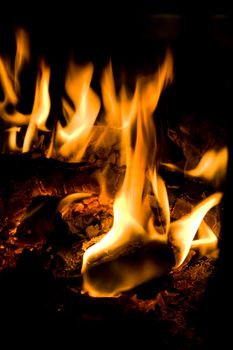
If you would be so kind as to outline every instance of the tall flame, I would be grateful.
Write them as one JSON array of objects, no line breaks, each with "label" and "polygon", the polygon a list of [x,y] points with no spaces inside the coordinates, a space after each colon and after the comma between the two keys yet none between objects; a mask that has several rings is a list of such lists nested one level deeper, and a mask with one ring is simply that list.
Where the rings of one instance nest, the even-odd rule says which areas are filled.
[{"label": "tall flame", "polygon": [[30,120],[25,136],[22,151],[25,152],[29,151],[33,140],[38,129],[44,131],[48,131],[46,127],[46,121],[48,117],[50,109],[49,85],[50,73],[50,69],[42,61],[41,68],[41,74],[38,75],[36,83],[36,89],[34,103],[31,116],[30,115]]},{"label": "tall flame", "polygon": [[29,43],[29,39],[27,33],[22,29],[18,29],[16,32],[16,52],[15,61],[14,74],[14,78],[15,90],[19,93],[20,89],[18,77],[24,64],[27,62],[29,62],[30,56]]},{"label": "tall flame", "polygon": [[67,121],[67,125],[63,127],[59,121],[57,127],[56,142],[60,145],[58,153],[67,158],[78,162],[82,158],[90,139],[92,129],[100,109],[100,99],[91,88],[90,86],[93,73],[93,65],[89,64],[84,67],[81,67],[71,64],[68,71],[66,82],[66,90],[68,95],[74,106],[74,110],[65,98],[63,101],[63,111]]},{"label": "tall flame", "polygon": [[[17,145],[17,134],[20,130],[20,125],[28,125],[27,128],[22,148],[22,152],[27,152],[30,150],[32,143],[36,138],[38,130],[48,131],[45,125],[49,114],[50,108],[49,86],[50,74],[50,68],[42,61],[37,77],[34,100],[32,111],[28,116],[16,110],[16,108],[18,101],[18,96],[20,91],[19,76],[24,63],[29,60],[29,42],[28,37],[22,29],[16,32],[16,51],[14,69],[12,70],[10,65],[7,61],[3,61],[0,56],[0,81],[2,84],[4,95],[4,99],[0,104],[0,116],[4,121],[14,126],[8,129],[9,133],[9,139],[8,141],[9,149],[13,151],[19,151],[20,149]],[[13,113],[9,113],[6,108],[8,103],[12,103],[15,108]]]},{"label": "tall flame", "polygon": [[[128,271],[121,271],[120,283],[116,287],[101,290],[94,288],[90,281],[88,272],[93,262],[105,256],[107,251],[109,255],[114,255],[117,250],[133,241],[139,241],[146,242],[150,240],[146,230],[149,220],[144,209],[144,203],[145,199],[144,192],[146,176],[146,171],[154,166],[154,161],[156,146],[156,134],[152,116],[153,112],[156,107],[162,90],[168,81],[172,80],[172,59],[170,53],[168,53],[158,73],[153,76],[146,79],[141,77],[137,83],[134,96],[130,102],[137,105],[132,108],[126,110],[130,111],[135,110],[135,116],[129,113],[125,113],[124,102],[122,98],[118,100],[119,105],[118,112],[120,114],[118,118],[122,123],[122,146],[126,154],[126,172],[123,184],[121,189],[116,197],[114,204],[114,223],[112,228],[103,239],[93,246],[92,246],[84,253],[82,270],[84,277],[84,288],[91,296],[111,296],[119,292],[133,287],[145,281],[153,275],[160,273],[154,267],[152,262],[146,262],[147,268],[145,270],[145,264],[141,264],[141,270],[135,278],[124,278],[124,274]],[[114,106],[113,102],[117,98],[108,95],[103,98],[111,102],[111,108],[117,110]],[[135,140],[132,130],[136,122],[136,133]],[[115,91],[112,87],[110,91],[106,89],[108,93]],[[111,79],[111,75],[109,79],[105,78],[108,83]]]},{"label": "tall flame", "polygon": [[[128,98],[125,88],[121,89],[119,96],[116,95],[111,64],[105,70],[102,81],[102,93],[106,113],[105,118],[107,125],[120,130],[121,153],[125,155],[126,171],[122,186],[114,201],[114,223],[110,231],[97,243],[86,250],[84,254],[82,270],[84,281],[83,288],[93,297],[116,296],[121,292],[132,288],[154,277],[159,276],[173,266],[180,266],[187,256],[191,247],[198,248],[203,253],[209,249],[215,249],[217,245],[217,237],[203,219],[208,211],[220,202],[223,194],[219,193],[211,195],[194,207],[191,213],[176,221],[171,223],[168,196],[166,187],[155,166],[156,148],[156,134],[153,113],[158,103],[161,92],[168,82],[172,80],[173,74],[172,56],[168,52],[164,61],[158,72],[154,76],[138,79],[134,94]],[[148,180],[157,202],[158,210],[162,217],[163,233],[159,233],[153,223],[153,214],[151,209],[146,206],[146,196],[148,189]],[[211,174],[206,174],[202,163],[190,175],[195,176],[202,175],[206,178],[215,177],[219,170],[225,167],[226,150],[224,150],[219,157],[221,158],[221,166],[216,158],[211,160],[212,169]],[[137,253],[131,251],[131,244],[139,247]],[[175,259],[175,263],[170,253],[170,247],[172,247]],[[158,247],[163,256],[159,258]],[[194,238],[198,231],[198,239]],[[147,251],[146,256],[141,252]]]},{"label": "tall flame", "polygon": [[[19,76],[21,72],[23,65],[28,61],[30,56],[29,51],[29,41],[26,32],[21,29],[16,32],[16,53],[15,57],[14,68],[12,68],[9,60],[0,57],[0,82],[3,89],[4,96],[4,100],[0,104],[0,111],[2,111],[8,103],[12,103],[14,106],[18,101],[18,95],[20,90],[19,87]],[[7,121],[11,122],[11,119],[4,115],[3,118],[5,117]]]}]

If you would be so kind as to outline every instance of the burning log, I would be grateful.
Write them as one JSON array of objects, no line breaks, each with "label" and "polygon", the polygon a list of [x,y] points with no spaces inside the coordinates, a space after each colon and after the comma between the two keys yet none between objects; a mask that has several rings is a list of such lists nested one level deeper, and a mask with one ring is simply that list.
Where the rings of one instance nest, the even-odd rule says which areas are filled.
[{"label": "burning log", "polygon": [[0,197],[1,218],[2,217],[0,229],[3,235],[14,234],[18,226],[22,220],[33,198],[40,196],[47,196],[62,197],[71,193],[80,192],[95,193],[99,191],[99,187],[94,175],[98,167],[87,165],[83,163],[65,163],[57,160],[40,157],[36,159],[34,155],[26,154],[18,154],[16,155],[0,155],[0,161],[2,170],[0,180],[0,187],[2,190]]},{"label": "burning log", "polygon": [[122,246],[111,253],[106,252],[105,255],[100,254],[91,260],[89,260],[83,272],[84,284],[84,288],[88,291],[91,296],[99,297],[104,296],[116,296],[120,293],[154,278],[158,278],[169,272],[175,263],[174,255],[170,246],[163,241],[151,241],[147,242],[139,241],[131,242]]}]

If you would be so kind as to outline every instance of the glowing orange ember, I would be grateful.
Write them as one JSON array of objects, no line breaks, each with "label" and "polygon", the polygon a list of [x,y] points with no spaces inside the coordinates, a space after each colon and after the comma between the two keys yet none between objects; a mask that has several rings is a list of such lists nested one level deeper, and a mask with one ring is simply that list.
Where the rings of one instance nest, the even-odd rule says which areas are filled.
[{"label": "glowing orange ember", "polygon": [[[171,53],[167,52],[163,62],[155,74],[137,79],[133,93],[127,90],[126,86],[122,86],[118,94],[116,91],[111,63],[107,66],[102,75],[101,86],[103,109],[102,122],[98,120],[101,104],[101,100],[91,87],[94,65],[77,66],[74,62],[69,64],[65,84],[67,97],[62,99],[63,115],[66,121],[65,127],[58,120],[54,130],[48,130],[46,125],[50,110],[49,82],[50,78],[50,69],[42,60],[40,64],[36,82],[34,103],[30,115],[25,115],[17,110],[20,88],[19,77],[23,64],[29,60],[28,38],[23,31],[17,31],[17,41],[14,67],[12,68],[8,61],[0,56],[0,81],[4,96],[0,104],[0,117],[6,126],[7,144],[8,149],[13,152],[29,152],[38,142],[38,132],[50,135],[50,143],[45,152],[47,157],[59,157],[68,161],[81,161],[98,127],[103,127],[102,133],[92,146],[93,150],[101,145],[109,145],[116,140],[119,141],[121,161],[126,167],[123,183],[114,199],[114,223],[109,232],[97,243],[89,247],[84,253],[82,269],[84,291],[95,297],[106,297],[115,296],[155,277],[160,276],[181,265],[186,258],[191,248],[200,250],[201,255],[217,249],[217,237],[205,221],[205,216],[209,210],[220,203],[223,194],[218,191],[201,201],[186,215],[175,221],[171,222],[169,206],[169,200],[165,183],[159,174],[156,165],[157,141],[154,112],[158,104],[161,93],[173,79],[173,61]],[[198,177],[210,181],[215,180],[219,182],[226,172],[228,156],[227,147],[217,151],[212,149],[205,153],[195,169],[184,171],[186,175]],[[62,199],[57,208],[64,215],[72,203],[91,196],[91,193],[75,193]],[[153,210],[148,203],[148,197],[152,193],[162,218],[162,231],[155,227]],[[101,188],[101,198],[107,197],[106,180],[106,167],[98,177]],[[17,145],[17,140],[24,127],[23,144],[21,148]],[[9,113],[6,107],[10,102],[14,107],[13,113]],[[173,164],[164,165],[177,171],[183,171]]]}]

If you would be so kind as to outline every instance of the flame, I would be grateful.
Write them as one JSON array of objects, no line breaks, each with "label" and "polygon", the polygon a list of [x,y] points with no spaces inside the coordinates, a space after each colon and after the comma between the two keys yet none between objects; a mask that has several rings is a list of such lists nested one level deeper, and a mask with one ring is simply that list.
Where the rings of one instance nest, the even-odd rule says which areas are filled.
[{"label": "flame", "polygon": [[11,150],[18,150],[16,137],[19,130],[20,132],[19,125],[28,125],[25,135],[22,150],[22,152],[27,152],[30,150],[32,143],[36,138],[37,134],[37,130],[48,131],[45,124],[49,114],[50,108],[49,85],[50,74],[50,70],[43,61],[40,67],[40,71],[37,77],[35,95],[32,111],[30,115],[25,115],[21,113],[16,111],[10,115],[3,111],[0,116],[6,121],[10,123],[16,125],[9,129],[9,139],[8,143]]},{"label": "flame", "polygon": [[[121,189],[116,197],[114,204],[114,223],[112,228],[103,239],[93,246],[92,246],[84,253],[82,271],[84,278],[84,288],[91,296],[111,296],[117,294],[121,291],[129,289],[159,274],[159,267],[155,266],[155,263],[147,259],[143,261],[140,268],[134,276],[129,276],[127,272],[129,267],[122,271],[118,277],[120,281],[117,285],[112,280],[112,285],[106,289],[96,288],[89,277],[89,273],[92,263],[102,259],[106,254],[113,255],[120,249],[135,241],[145,244],[150,240],[146,230],[148,223],[148,219],[144,209],[144,192],[146,176],[146,170],[153,166],[156,146],[156,134],[152,116],[153,112],[156,107],[162,90],[168,81],[172,79],[172,62],[171,55],[168,53],[158,73],[151,77],[147,78],[140,78],[137,82],[134,96],[131,100],[131,103],[136,105],[136,108],[124,108],[125,95],[121,95],[118,101],[120,114],[119,118],[122,124],[122,147],[125,151],[126,155],[126,172],[123,184]],[[110,101],[109,105],[115,110],[113,101],[116,100],[115,96],[108,96],[103,99]],[[136,140],[133,139],[132,128],[136,122]],[[125,112],[135,110],[135,115]],[[111,87],[110,91],[106,89],[108,93],[115,91]],[[135,143],[134,147],[131,146]]]},{"label": "flame", "polygon": [[185,171],[187,172],[185,173],[191,176],[200,177],[201,177],[209,181],[213,180],[214,179],[219,179],[223,178],[226,174],[226,170],[228,161],[228,151],[226,147],[224,147],[218,151],[212,150],[207,151],[203,156],[198,164],[194,169]]},{"label": "flame", "polygon": [[115,89],[114,79],[111,61],[104,71],[101,82],[102,95],[103,97],[103,102],[105,110],[105,116],[106,124],[110,127],[121,127],[121,118],[119,118],[120,114],[120,104],[117,97]]},{"label": "flame", "polygon": [[166,187],[164,182],[162,178],[157,174],[156,170],[154,170],[154,173],[150,172],[150,177],[154,194],[157,201],[159,207],[163,214],[164,220],[165,220],[164,225],[165,232],[167,235],[169,227],[170,223],[170,212],[168,196]]},{"label": "flame", "polygon": [[[19,151],[20,149],[17,145],[17,133],[21,130],[18,128],[22,125],[27,125],[27,128],[22,148],[22,152],[26,152],[30,150],[32,143],[36,138],[38,130],[48,131],[45,125],[49,114],[50,108],[49,86],[50,70],[43,61],[40,65],[36,83],[35,91],[34,102],[31,114],[26,115],[18,111],[16,107],[19,99],[18,97],[20,90],[19,76],[23,66],[29,59],[30,55],[29,48],[29,42],[27,34],[21,29],[16,32],[16,52],[14,65],[14,69],[12,69],[8,61],[4,60],[0,57],[0,80],[4,95],[4,99],[0,104],[0,117],[6,122],[14,126],[8,129],[9,133],[9,137],[8,142],[10,150],[15,151]],[[6,107],[8,103],[11,103],[14,107],[13,113],[8,113]]]},{"label": "flame", "polygon": [[[110,231],[98,242],[87,249],[84,254],[82,269],[84,290],[94,297],[107,297],[118,296],[121,292],[132,288],[152,278],[157,277],[174,267],[178,267],[183,263],[191,248],[198,248],[201,254],[217,249],[217,237],[204,220],[206,213],[213,207],[220,203],[222,196],[220,192],[213,194],[196,205],[189,214],[171,223],[168,196],[165,184],[155,167],[156,149],[157,151],[155,125],[153,119],[153,113],[158,103],[161,92],[168,82],[172,80],[172,56],[168,53],[158,72],[153,77],[142,77],[137,80],[135,91],[133,95],[127,95],[125,87],[120,90],[119,96],[116,95],[111,64],[105,70],[102,80],[102,90],[106,124],[119,131],[121,147],[121,152],[124,156],[126,171],[123,184],[114,201],[114,223]],[[213,157],[213,151],[207,154],[194,171],[188,173],[192,176],[202,176],[206,179],[215,178],[226,166],[227,149],[224,150],[216,155],[221,161]],[[146,206],[146,196],[148,189],[148,180],[157,203],[158,212],[163,226],[163,234],[154,227],[152,210]],[[210,155],[209,166],[213,165],[211,171],[202,165]],[[102,186],[106,185],[102,176]],[[172,256],[169,250],[172,246]],[[146,250],[147,254],[142,253]]]},{"label": "flame", "polygon": [[[4,100],[0,104],[0,111],[2,111],[8,103],[16,105],[18,101],[19,87],[19,76],[21,72],[23,66],[29,59],[29,41],[26,32],[20,29],[16,33],[16,53],[15,57],[14,68],[11,67],[10,60],[4,59],[0,56],[0,80],[4,95]],[[7,114],[3,114],[3,118],[11,123],[11,118],[8,118]]]},{"label": "flame", "polygon": [[79,192],[81,193],[76,193],[68,195],[61,200],[58,205],[57,209],[62,215],[63,216],[68,212],[69,208],[73,203],[81,200],[84,199],[88,198],[92,196],[92,193],[85,193]]},{"label": "flame", "polygon": [[20,149],[17,145],[17,133],[20,132],[20,127],[12,127],[8,129],[5,131],[9,132],[8,144],[9,150],[14,151],[19,151]]},{"label": "flame", "polygon": [[19,93],[20,89],[18,77],[24,64],[29,61],[30,57],[29,43],[29,39],[27,33],[22,29],[18,29],[16,32],[16,52],[15,61],[14,74],[14,78],[15,90]]},{"label": "flame", "polygon": [[[222,193],[217,192],[200,202],[189,214],[184,216],[180,219],[170,224],[168,237],[173,247],[176,251],[175,253],[176,261],[176,266],[180,266],[184,261],[189,251],[196,233],[198,229],[201,224],[204,217],[209,210],[214,206],[220,203],[222,197]],[[192,246],[203,244],[205,238],[203,236],[202,240],[195,242]],[[208,239],[208,236],[212,236],[209,230],[206,235],[207,243],[212,242],[212,238]],[[205,224],[203,222],[202,226],[202,230],[208,230]],[[202,236],[204,235],[202,231]]]},{"label": "flame", "polygon": [[[193,169],[189,170],[185,170],[183,173],[190,176],[203,178],[205,180],[214,182],[217,184],[225,177],[226,173],[227,166],[228,160],[228,151],[227,147],[223,147],[222,149],[218,150],[211,149],[206,152],[202,157],[197,166]],[[183,172],[180,168],[172,164],[168,163],[164,163],[162,164],[171,169],[179,172]]]},{"label": "flame", "polygon": [[[214,193],[195,206],[190,213],[173,222],[170,217],[169,200],[166,186],[156,167],[157,143],[154,115],[162,91],[173,78],[173,62],[171,53],[168,51],[163,62],[155,74],[137,79],[134,91],[129,91],[123,84],[118,94],[115,88],[114,78],[111,61],[104,71],[101,80],[101,88],[103,107],[102,121],[97,121],[101,105],[101,100],[91,87],[94,68],[91,63],[84,66],[79,66],[72,62],[68,68],[65,84],[66,93],[62,100],[62,106],[65,125],[55,120],[55,128],[50,132],[47,127],[51,104],[49,92],[50,76],[50,69],[42,60],[40,64],[36,80],[34,101],[31,113],[26,115],[18,111],[20,95],[20,76],[23,66],[30,58],[28,37],[22,29],[16,32],[16,52],[13,66],[10,59],[0,57],[0,81],[4,97],[0,104],[0,117],[6,126],[8,149],[14,152],[29,152],[39,140],[39,133],[47,133],[50,137],[50,143],[45,156],[59,156],[68,161],[81,161],[88,146],[94,139],[93,151],[104,144],[108,149],[115,143],[119,144],[120,150],[121,164],[126,165],[123,183],[115,197],[113,206],[114,222],[109,232],[98,242],[87,249],[84,254],[82,269],[84,290],[92,296],[99,297],[115,296],[152,278],[160,276],[183,263],[191,248],[198,249],[201,254],[216,251],[218,242],[215,234],[205,221],[205,216],[210,209],[220,203],[222,196],[220,192]],[[219,182],[225,176],[228,159],[228,151],[226,147],[218,151],[210,150],[205,153],[195,169],[184,171],[171,164],[163,165],[190,176],[200,177],[205,180]],[[74,193],[62,199],[57,208],[64,218],[73,203],[90,197],[93,193]],[[99,199],[102,204],[109,201],[107,181],[109,162],[98,174],[101,189]],[[17,136],[25,133],[22,148],[18,147]],[[157,214],[148,199],[152,194],[155,201]],[[33,215],[39,207],[33,209],[28,215]],[[155,223],[156,219],[162,224],[158,227]],[[7,107],[12,104],[12,113]],[[104,130],[99,137],[98,130]]]},{"label": "flame", "polygon": [[90,86],[93,73],[93,65],[89,64],[83,67],[75,66],[77,65],[71,63],[67,74],[66,85],[66,90],[69,97],[73,104],[74,110],[68,101],[63,98],[63,111],[67,121],[67,124],[64,128],[59,121],[57,127],[56,141],[60,146],[58,153],[64,157],[68,158],[70,160],[78,161],[82,158],[90,139],[92,129],[100,109],[100,100],[96,93],[92,90]]},{"label": "flame", "polygon": [[0,80],[4,95],[4,99],[0,104],[0,109],[2,110],[8,102],[14,104],[18,103],[17,102],[17,97],[10,77],[10,73],[8,71],[7,67],[7,63],[3,61],[3,60],[0,56]]},{"label": "flame", "polygon": [[29,124],[26,132],[23,145],[22,152],[28,152],[35,137],[37,130],[49,131],[46,127],[46,122],[49,114],[50,108],[49,85],[50,74],[50,70],[43,61],[40,68],[41,70],[37,77],[35,95],[34,102],[32,112],[30,118]]},{"label": "flame", "polygon": [[204,255],[208,253],[208,251],[213,252],[217,251],[217,245],[218,241],[217,237],[207,223],[203,220],[198,230],[198,239],[193,240],[191,247],[194,248],[198,248],[202,255]]}]

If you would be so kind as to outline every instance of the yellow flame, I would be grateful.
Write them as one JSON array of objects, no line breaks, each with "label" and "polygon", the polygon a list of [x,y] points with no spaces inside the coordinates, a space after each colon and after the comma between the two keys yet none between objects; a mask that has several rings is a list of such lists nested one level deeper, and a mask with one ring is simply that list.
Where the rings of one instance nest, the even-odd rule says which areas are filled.
[{"label": "yellow flame", "polygon": [[[32,112],[28,115],[26,115],[17,111],[16,106],[18,102],[18,96],[20,89],[19,76],[23,66],[30,58],[28,35],[21,29],[16,32],[16,52],[14,65],[14,69],[12,69],[8,61],[4,60],[0,57],[0,80],[4,95],[4,99],[0,104],[0,117],[6,122],[14,126],[9,129],[9,138],[8,143],[11,150],[20,150],[17,146],[17,134],[19,126],[24,125],[28,125],[23,144],[22,152],[26,152],[29,151],[33,141],[36,140],[38,130],[48,131],[46,127],[46,122],[50,109],[49,84],[50,74],[50,70],[43,61],[40,66],[40,70],[37,77],[34,101]],[[15,107],[12,113],[8,113],[5,107],[10,103]]]},{"label": "yellow flame", "polygon": [[[208,181],[214,181],[218,184],[225,176],[227,167],[228,159],[228,151],[227,147],[223,147],[222,149],[218,150],[211,149],[206,152],[202,157],[197,166],[193,169],[189,170],[185,170],[184,173],[190,176],[203,178]],[[176,166],[172,164],[168,163],[163,163],[166,167],[179,172],[183,172],[183,170]]]},{"label": "yellow flame", "polygon": [[[98,126],[105,129],[93,146],[93,150],[103,144],[110,148],[116,141],[120,146],[121,163],[126,167],[123,183],[114,200],[114,222],[110,231],[97,243],[86,250],[83,257],[82,271],[84,282],[84,290],[94,297],[115,296],[171,269],[174,265],[179,266],[183,263],[191,248],[198,248],[202,254],[217,249],[217,237],[204,220],[206,213],[220,202],[222,196],[220,192],[213,194],[194,207],[191,213],[171,223],[168,196],[165,184],[155,167],[157,147],[156,132],[153,116],[163,89],[173,78],[173,63],[171,55],[168,51],[164,60],[155,75],[137,78],[134,92],[129,92],[124,85],[117,94],[115,87],[111,62],[104,70],[101,81],[102,98],[104,110],[103,121]],[[29,48],[28,37],[24,31],[20,30],[16,33],[16,52],[14,64],[10,65],[10,60],[0,57],[0,81],[4,97],[0,104],[0,116],[7,125],[8,139],[8,148],[12,151],[20,151],[16,141],[18,132],[26,129],[21,152],[28,152],[38,138],[38,131],[48,132],[46,125],[51,105],[49,93],[50,69],[44,62],[41,63],[36,82],[34,101],[32,111],[29,115],[25,115],[17,110],[20,88],[20,76],[24,63],[29,60]],[[81,67],[70,63],[65,83],[66,95],[62,100],[63,114],[66,121],[65,127],[58,121],[51,133],[51,140],[47,156],[58,155],[64,157],[69,161],[80,161],[92,139],[98,135],[96,121],[100,108],[100,99],[91,87],[94,66],[90,64]],[[184,171],[189,176],[201,177],[209,181],[219,181],[225,175],[228,158],[228,152],[226,147],[219,151],[211,150],[205,153],[195,169]],[[77,193],[64,197],[57,207],[64,217],[74,202],[90,197],[92,193]],[[108,196],[106,180],[109,163],[99,176],[102,191],[99,200],[104,204]],[[147,199],[152,194],[154,196],[163,231],[154,224],[155,215]],[[177,171],[183,171],[171,164],[164,164]],[[12,114],[7,111],[7,104],[13,105]],[[102,275],[94,275],[103,264]],[[105,266],[109,273],[107,282],[104,277]],[[136,267],[131,261],[127,254],[134,256]],[[137,251],[151,251],[141,256]],[[135,245],[134,253],[128,253]],[[28,128],[21,128],[24,124]],[[159,257],[161,252],[163,257]]]},{"label": "yellow flame", "polygon": [[[174,248],[175,252],[176,262],[176,266],[180,266],[184,261],[189,251],[196,233],[204,217],[209,210],[213,207],[220,203],[222,197],[222,193],[218,192],[211,195],[202,201],[188,214],[184,216],[180,219],[172,223],[171,223],[168,236],[171,243]],[[194,246],[198,244],[197,241]],[[202,241],[198,243],[203,243],[203,241]],[[207,233],[210,235],[210,232]]]},{"label": "yellow flame", "polygon": [[80,67],[70,63],[66,81],[66,90],[68,95],[74,106],[74,110],[72,107],[64,98],[62,102],[64,114],[67,120],[67,125],[63,127],[59,121],[57,127],[56,141],[60,146],[58,153],[64,157],[68,158],[70,160],[78,161],[82,158],[90,139],[92,129],[100,109],[100,99],[90,87],[93,73],[93,65],[89,64],[84,67]]},{"label": "yellow flame", "polygon": [[198,248],[201,254],[204,255],[210,251],[214,251],[214,253],[217,249],[217,245],[218,241],[217,237],[207,223],[203,220],[198,230],[198,239],[193,240],[191,247],[194,248]]},{"label": "yellow flame", "polygon": [[8,146],[11,151],[20,151],[20,149],[17,145],[17,133],[20,131],[20,127],[12,127],[6,130],[8,133],[9,131]]},{"label": "yellow flame", "polygon": [[203,156],[198,164],[195,169],[185,171],[187,175],[198,177],[202,177],[207,180],[212,180],[217,177],[219,178],[223,178],[225,176],[226,172],[227,165],[228,159],[228,151],[226,147],[225,147],[218,151],[212,150],[207,151]]},{"label": "yellow flame", "polygon": [[65,196],[59,203],[57,209],[62,215],[63,216],[67,213],[70,207],[73,203],[92,196],[92,193],[76,193]]},{"label": "yellow flame", "polygon": [[14,88],[13,83],[11,79],[11,75],[9,71],[10,67],[10,66],[6,61],[5,63],[1,57],[0,58],[0,80],[4,95],[4,99],[1,103],[0,106],[1,110],[5,105],[8,102],[15,104],[17,103],[17,97]]},{"label": "yellow flame", "polygon": [[35,139],[37,130],[48,131],[45,124],[49,114],[50,108],[49,85],[50,73],[50,69],[46,66],[44,62],[42,62],[41,67],[41,71],[38,75],[36,83],[36,88],[34,102],[32,112],[30,118],[29,124],[26,132],[23,145],[22,152],[28,152],[30,149],[33,140]]},{"label": "yellow flame", "polygon": [[163,180],[156,172],[154,169],[154,173],[150,172],[150,177],[152,185],[152,188],[160,210],[162,211],[163,216],[165,220],[164,224],[165,232],[167,235],[170,223],[170,213],[168,196],[167,191],[165,184]]},{"label": "yellow flame", "polygon": [[30,57],[29,43],[29,39],[27,33],[22,29],[18,29],[16,32],[16,52],[15,61],[14,74],[14,78],[15,90],[16,90],[18,94],[20,90],[19,84],[18,77],[24,64],[29,61]]},{"label": "yellow flame", "polygon": [[[87,249],[84,254],[83,259],[82,271],[84,282],[83,286],[84,290],[94,297],[115,296],[124,291],[144,282],[149,279],[160,275],[164,270],[165,262],[162,263],[144,256],[136,270],[133,263],[129,264],[120,256],[126,254],[132,242],[137,242],[141,250],[151,242],[156,243],[169,257],[169,244],[172,246],[177,267],[181,265],[187,256],[191,247],[196,248],[203,254],[208,251],[217,249],[217,237],[203,219],[208,211],[220,202],[223,193],[215,193],[199,203],[189,214],[171,223],[168,196],[165,184],[155,168],[156,144],[156,132],[152,116],[158,102],[162,90],[172,78],[172,60],[170,54],[168,53],[163,64],[154,76],[138,79],[134,93],[129,98],[124,87],[118,96],[116,95],[111,64],[107,68],[102,79],[102,87],[103,99],[106,112],[105,119],[107,125],[120,130],[121,153],[125,155],[126,170],[123,184],[114,201],[114,223],[110,231],[97,243]],[[159,233],[153,223],[153,217],[152,210],[145,205],[145,199],[148,188],[146,184],[147,178],[150,182],[152,190],[157,201],[158,210],[161,214],[164,228],[164,234]],[[195,176],[201,175],[209,179],[213,177],[227,165],[225,160],[221,165],[215,166],[209,174],[197,167],[198,171],[188,174]],[[225,149],[218,157],[222,160],[226,155]],[[198,230],[198,239],[194,238]],[[106,276],[106,281],[101,275]],[[213,159],[211,164],[215,164]]]},{"label": "yellow flame", "polygon": [[105,116],[106,124],[110,127],[121,127],[120,109],[120,104],[119,106],[118,100],[115,89],[114,79],[111,61],[104,71],[102,76],[101,85],[103,100],[103,102],[105,110]]},{"label": "yellow flame", "polygon": [[8,142],[11,150],[19,150],[16,146],[17,141],[12,139],[17,137],[16,136],[17,128],[21,125],[28,125],[25,135],[22,150],[22,152],[29,152],[32,143],[36,138],[37,134],[37,130],[48,131],[46,127],[46,122],[49,114],[50,108],[49,85],[50,73],[50,69],[42,62],[37,78],[36,84],[34,101],[32,110],[31,114],[25,115],[15,110],[12,114],[8,114],[4,109],[1,113],[1,117],[7,122],[15,125],[16,128],[12,128],[8,130],[10,130],[9,137],[12,138]]},{"label": "yellow flame", "polygon": [[[4,100],[0,104],[0,111],[5,107],[8,102],[14,105],[18,102],[19,84],[19,76],[23,66],[25,62],[29,61],[29,42],[27,34],[24,30],[21,29],[16,32],[16,53],[15,57],[14,68],[12,68],[9,60],[0,57],[0,82],[3,90],[4,96]],[[8,115],[4,113],[1,117],[9,122],[15,123],[15,120],[12,120]]]},{"label": "yellow flame", "polygon": [[[93,262],[99,259],[107,253],[112,255],[123,246],[127,246],[130,242],[135,241],[148,242],[149,236],[146,230],[148,223],[147,215],[144,210],[144,193],[146,174],[147,168],[151,169],[154,163],[155,150],[156,146],[156,137],[152,114],[157,105],[162,90],[168,81],[172,79],[172,62],[171,55],[168,53],[161,68],[158,73],[151,77],[139,79],[136,86],[134,97],[131,101],[136,107],[136,114],[134,118],[130,118],[132,114],[122,113],[122,111],[131,111],[133,108],[124,108],[124,98],[118,100],[120,107],[118,111],[121,122],[122,130],[122,147],[126,154],[126,173],[122,187],[117,196],[114,203],[114,223],[112,228],[103,239],[90,248],[84,253],[82,271],[84,278],[84,288],[90,295],[97,296],[110,296],[133,287],[145,281],[158,271],[150,261],[148,268],[144,269],[145,265],[141,264],[141,270],[131,279],[128,275],[128,279],[122,278],[122,283],[116,286],[116,290],[102,291],[95,288],[90,282],[88,278],[88,273]],[[113,109],[115,95],[105,97]],[[136,141],[132,131],[136,117]],[[115,93],[110,83],[111,88],[109,93]]]}]

